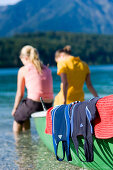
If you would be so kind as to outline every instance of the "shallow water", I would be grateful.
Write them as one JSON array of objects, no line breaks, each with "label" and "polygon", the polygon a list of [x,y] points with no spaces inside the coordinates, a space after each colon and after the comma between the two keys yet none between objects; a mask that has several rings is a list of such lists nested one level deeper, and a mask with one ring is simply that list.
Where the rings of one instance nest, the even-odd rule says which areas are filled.
[{"label": "shallow water", "polygon": [[[31,118],[31,132],[29,132],[23,133],[18,136],[14,136],[12,129],[13,117],[12,119],[11,112],[15,96],[16,88],[16,79],[18,69],[0,69],[0,170],[25,170],[36,169],[49,170],[56,169],[54,170],[60,169],[71,170],[80,169],[66,162],[58,162],[55,157],[53,152],[52,154],[39,138],[35,128],[34,122]],[[98,93],[100,97],[107,95],[112,94],[113,90],[113,65],[109,65],[111,66],[94,66],[90,67],[91,71],[91,76],[92,82]],[[53,80],[54,92],[55,96],[57,94],[60,88],[60,79],[56,74],[56,68],[51,68],[53,76]],[[87,89],[85,84],[84,88],[85,92],[85,99],[93,98],[92,97],[92,96]]]}]

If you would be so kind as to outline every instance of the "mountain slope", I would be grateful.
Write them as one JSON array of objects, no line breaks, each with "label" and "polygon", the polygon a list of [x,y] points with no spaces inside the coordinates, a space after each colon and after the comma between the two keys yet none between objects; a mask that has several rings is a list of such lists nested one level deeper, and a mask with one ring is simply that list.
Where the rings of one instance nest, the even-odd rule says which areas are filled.
[{"label": "mountain slope", "polygon": [[77,0],[59,0],[61,1],[53,0],[23,0],[16,5],[4,7],[0,7],[0,36],[5,36],[12,35],[16,33],[28,32],[41,31],[46,31],[50,30],[55,31],[65,31],[76,32],[97,33],[103,33],[112,34],[113,32],[113,19],[112,21],[113,13],[112,9],[113,7],[113,2],[110,0]]}]

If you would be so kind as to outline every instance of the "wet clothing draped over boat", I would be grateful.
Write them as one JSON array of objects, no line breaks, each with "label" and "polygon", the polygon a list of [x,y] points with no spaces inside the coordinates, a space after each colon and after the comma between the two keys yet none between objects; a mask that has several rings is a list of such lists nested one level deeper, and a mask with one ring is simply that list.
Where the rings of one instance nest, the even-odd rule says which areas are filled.
[{"label": "wet clothing draped over boat", "polygon": [[47,134],[52,135],[52,117],[51,112],[53,108],[54,107],[52,107],[48,109],[46,115],[46,124],[45,133]]},{"label": "wet clothing draped over boat", "polygon": [[102,139],[106,139],[111,138],[113,137],[113,95],[108,95],[110,96],[106,96],[102,98],[99,100],[98,101],[96,105],[98,112],[99,116],[95,119],[94,124],[94,129],[96,138]]},{"label": "wet clothing draped over boat", "polygon": [[[76,101],[70,104],[66,105],[59,105],[52,108],[48,110],[47,114],[46,119],[50,120],[50,124],[49,122],[47,123],[46,121],[46,133],[50,134],[50,132],[52,133],[54,149],[56,157],[60,161],[64,159],[65,154],[65,152],[67,156],[67,160],[70,160],[71,157],[70,152],[70,137],[71,137],[78,155],[81,161],[86,162],[92,162],[93,160],[93,140],[92,135],[94,134],[93,123],[93,122],[98,115],[98,112],[96,106],[97,102],[101,99],[98,97],[96,97],[89,100],[82,102]],[[84,148],[85,156],[86,160],[83,160],[79,155],[79,143],[77,137],[79,136],[83,136],[84,140]],[[57,151],[59,142],[62,142],[63,150],[63,158],[59,158],[57,154]]]},{"label": "wet clothing draped over boat", "polygon": [[[62,161],[64,159],[65,155],[66,152],[67,160],[70,161],[72,160],[70,152],[70,123],[69,112],[71,105],[60,105],[56,107],[52,110],[51,114],[52,112],[52,130],[53,144],[55,153],[57,160]],[[63,156],[63,158],[59,158],[57,152],[58,150],[58,146],[60,142],[62,142]]]},{"label": "wet clothing draped over boat", "polygon": [[92,121],[95,119],[97,111],[96,106],[96,104],[99,99],[99,97],[97,97],[83,102],[79,102],[79,103],[72,106],[70,114],[71,114],[71,136],[75,147],[78,155],[81,160],[78,150],[79,146],[79,145],[78,141],[77,136],[81,136],[81,134],[84,138],[84,146],[86,161],[89,162],[93,161],[93,137],[92,139],[93,130]]},{"label": "wet clothing draped over boat", "polygon": [[[52,107],[47,110],[46,117],[46,124],[45,133],[51,135],[52,135],[52,113],[51,113],[53,109],[56,109],[54,108],[58,106],[53,106],[55,107]],[[75,105],[73,104],[78,103],[78,101],[74,101],[76,102],[71,103],[71,108],[72,106],[73,105]]]}]

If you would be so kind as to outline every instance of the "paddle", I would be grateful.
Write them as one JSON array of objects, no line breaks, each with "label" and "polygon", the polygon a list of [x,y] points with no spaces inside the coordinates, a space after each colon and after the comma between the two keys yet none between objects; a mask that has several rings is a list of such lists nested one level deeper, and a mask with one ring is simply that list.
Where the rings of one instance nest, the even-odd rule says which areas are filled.
[{"label": "paddle", "polygon": [[47,111],[47,109],[43,101],[42,97],[40,97],[40,100],[44,111]]}]

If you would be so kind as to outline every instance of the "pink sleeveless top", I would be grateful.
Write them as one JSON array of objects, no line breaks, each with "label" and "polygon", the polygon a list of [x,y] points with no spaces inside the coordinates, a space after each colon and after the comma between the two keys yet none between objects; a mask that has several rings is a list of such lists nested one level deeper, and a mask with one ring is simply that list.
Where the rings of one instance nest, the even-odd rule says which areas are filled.
[{"label": "pink sleeveless top", "polygon": [[26,65],[28,71],[27,72],[25,79],[25,83],[27,90],[27,96],[29,99],[36,100],[40,100],[40,98],[41,96],[43,100],[46,99],[53,99],[53,82],[52,78],[51,71],[49,68],[44,65],[43,66],[42,73],[38,73],[34,65],[33,64],[30,64]]}]

